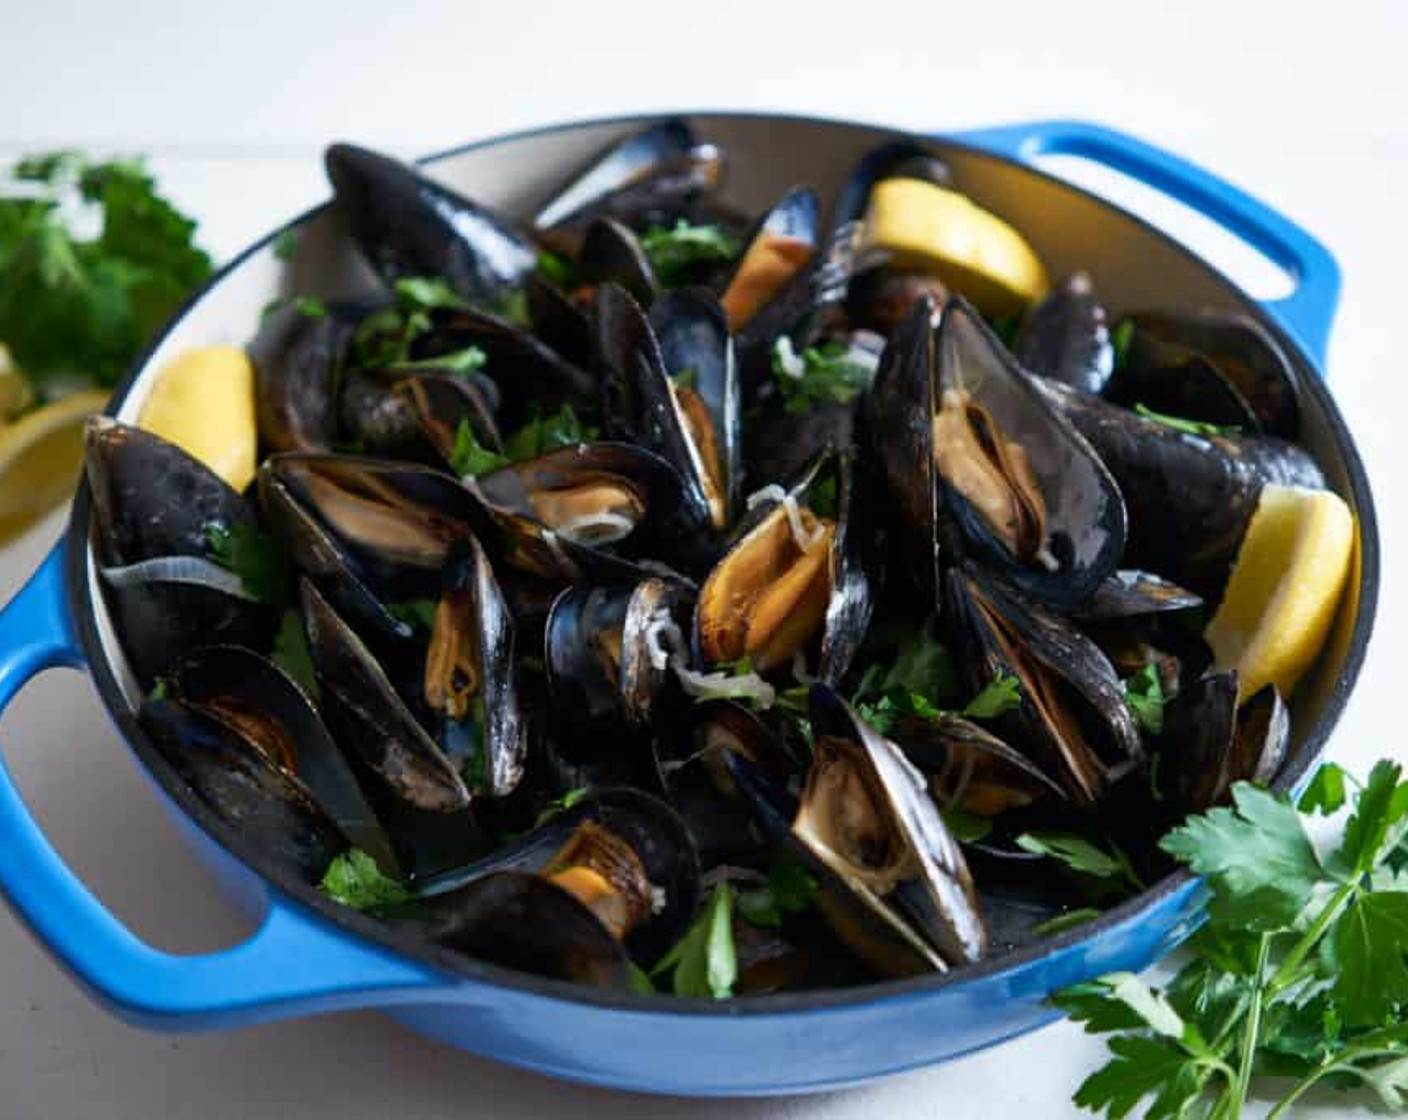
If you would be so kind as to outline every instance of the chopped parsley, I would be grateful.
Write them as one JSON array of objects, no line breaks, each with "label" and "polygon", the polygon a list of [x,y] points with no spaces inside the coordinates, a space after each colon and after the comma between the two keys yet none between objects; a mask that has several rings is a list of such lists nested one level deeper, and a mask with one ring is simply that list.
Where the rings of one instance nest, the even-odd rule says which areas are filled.
[{"label": "chopped parsley", "polygon": [[536,829],[566,810],[570,809],[587,797],[591,791],[586,787],[580,787],[569,790],[559,797],[553,800],[537,815],[533,827]]},{"label": "chopped parsley", "polygon": [[569,404],[564,403],[558,411],[545,416],[536,414],[519,429],[506,438],[504,448],[508,460],[517,461],[532,458],[558,448],[575,446],[596,439],[599,434],[597,429],[583,423]]},{"label": "chopped parsley", "polygon": [[311,318],[321,318],[327,316],[327,309],[322,300],[316,296],[302,295],[294,298],[293,307],[301,315]]},{"label": "chopped parsley", "polygon": [[801,355],[796,354],[789,337],[784,335],[775,340],[772,357],[773,374],[788,413],[801,413],[823,404],[849,405],[870,383],[875,373],[875,364],[855,359],[852,348],[847,343],[835,340],[804,349]]},{"label": "chopped parsley", "polygon": [[571,290],[577,286],[576,268],[569,261],[546,249],[540,249],[537,255],[537,270],[545,277],[564,290]]},{"label": "chopped parsley", "polygon": [[437,603],[429,599],[420,599],[386,604],[386,611],[396,620],[412,627],[418,627],[428,631],[433,630]]},{"label": "chopped parsley", "polygon": [[701,267],[730,262],[738,255],[741,245],[716,225],[693,225],[684,219],[679,219],[673,228],[658,226],[651,227],[640,238],[641,247],[661,284],[668,288],[688,283],[696,276]]},{"label": "chopped parsley", "polygon": [[510,460],[504,455],[480,444],[468,420],[461,420],[449,458],[453,470],[462,477],[475,477],[490,472],[508,464]]},{"label": "chopped parsley", "polygon": [[395,363],[396,370],[431,370],[461,375],[467,375],[483,368],[486,362],[486,356],[483,350],[476,346],[470,345],[460,350],[413,361],[403,361]]},{"label": "chopped parsley", "polygon": [[288,608],[282,617],[270,659],[301,687],[316,703],[320,696],[315,670],[307,640],[301,612],[296,608]]},{"label": "chopped parsley", "polygon": [[1111,335],[1111,339],[1114,356],[1114,364],[1116,369],[1122,368],[1126,365],[1134,337],[1134,323],[1128,319],[1123,319],[1114,328]]},{"label": "chopped parsley", "polygon": [[778,927],[786,914],[802,912],[810,908],[819,884],[799,861],[791,858],[781,858],[770,867],[766,885],[738,892],[736,902],[739,914],[746,920],[756,926]]},{"label": "chopped parsley", "polygon": [[1150,735],[1157,735],[1162,732],[1164,721],[1164,706],[1166,701],[1157,665],[1151,662],[1124,681],[1125,701],[1135,716],[1141,728]]},{"label": "chopped parsley", "polygon": [[292,576],[284,555],[275,541],[256,526],[248,525],[225,526],[216,522],[206,524],[206,536],[214,562],[239,577],[247,593],[262,604],[281,605],[292,598]]},{"label": "chopped parsley", "polygon": [[334,858],[327,869],[320,883],[320,889],[331,898],[345,906],[360,910],[374,909],[403,903],[411,899],[411,894],[400,882],[383,874],[371,856],[356,847]]},{"label": "chopped parsley", "polygon": [[0,335],[18,366],[37,382],[79,374],[102,385],[114,385],[153,336],[212,270],[210,258],[193,243],[196,225],[158,192],[154,179],[139,160],[92,162],[74,150],[24,158],[12,170],[9,183],[0,183],[0,291]]},{"label": "chopped parsley", "polygon": [[738,975],[737,956],[732,930],[733,893],[727,881],[721,881],[716,886],[694,922],[678,943],[649,971],[652,980],[671,974],[671,989],[676,996],[724,999],[731,997]]},{"label": "chopped parsley", "polygon": [[296,252],[298,244],[298,236],[294,228],[285,228],[276,235],[272,247],[275,258],[286,262],[292,259]]}]

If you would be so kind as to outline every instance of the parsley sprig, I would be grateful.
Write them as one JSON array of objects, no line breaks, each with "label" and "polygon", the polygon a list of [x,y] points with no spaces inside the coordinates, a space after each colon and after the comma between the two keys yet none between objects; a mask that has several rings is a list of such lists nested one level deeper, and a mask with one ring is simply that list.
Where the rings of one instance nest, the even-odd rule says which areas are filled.
[{"label": "parsley sprig", "polygon": [[596,439],[599,434],[597,429],[582,422],[568,403],[556,412],[545,415],[537,414],[504,440],[502,453],[486,448],[478,439],[467,421],[461,421],[450,457],[451,466],[459,475],[475,477],[511,463],[529,459],[559,448],[573,446]]},{"label": "parsley sprig", "polygon": [[320,889],[331,898],[345,906],[360,910],[376,909],[409,901],[411,894],[400,882],[385,875],[368,853],[353,847],[347,852],[334,858],[327,869],[320,884]]},{"label": "parsley sprig", "polygon": [[9,183],[0,183],[0,334],[20,368],[37,381],[76,376],[114,385],[153,334],[211,272],[210,258],[194,244],[195,224],[158,192],[154,179],[137,159],[92,163],[77,152],[67,151],[26,158],[14,167]]},{"label": "parsley sprig", "polygon": [[1408,879],[1401,871],[1407,864],[1408,788],[1399,763],[1382,760],[1352,797],[1352,810],[1336,847],[1322,857],[1305,830],[1305,813],[1334,811],[1350,800],[1344,771],[1323,769],[1296,807],[1286,797],[1243,782],[1233,787],[1233,804],[1190,819],[1162,841],[1165,850],[1205,878],[1212,891],[1207,925],[1193,942],[1194,957],[1161,993],[1132,975],[1119,973],[1068,989],[1053,1001],[1093,1032],[1110,1034],[1111,1061],[1085,1081],[1073,1098],[1081,1106],[1119,1119],[1143,1103],[1153,1120],[1190,1116],[1240,1117],[1248,1097],[1268,1086],[1265,1077],[1294,1079],[1267,1115],[1281,1118],[1313,1086],[1369,1087],[1390,1111],[1408,1108]]},{"label": "parsley sprig", "polygon": [[870,383],[876,370],[873,364],[857,360],[850,346],[839,340],[825,342],[815,347],[806,347],[800,355],[796,354],[788,337],[784,335],[774,342],[772,361],[774,377],[787,413],[802,413],[822,404],[849,405]]},{"label": "parsley sprig", "polygon": [[673,227],[652,226],[640,238],[641,247],[661,284],[668,288],[690,283],[702,267],[730,262],[739,254],[740,246],[736,239],[729,237],[718,225],[695,225],[680,218]]},{"label": "parsley sprig", "polygon": [[737,955],[732,931],[733,891],[727,881],[719,881],[699,915],[679,942],[661,958],[650,972],[650,979],[656,980],[666,975],[671,976],[671,989],[676,996],[724,999],[731,995],[738,976]]}]

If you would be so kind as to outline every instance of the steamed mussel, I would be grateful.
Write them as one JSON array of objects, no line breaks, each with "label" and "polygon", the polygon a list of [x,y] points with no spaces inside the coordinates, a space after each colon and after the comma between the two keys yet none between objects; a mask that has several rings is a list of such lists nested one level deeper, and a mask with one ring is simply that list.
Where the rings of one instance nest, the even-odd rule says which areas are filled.
[{"label": "steamed mussel", "polygon": [[863,156],[835,198],[802,183],[747,214],[726,196],[727,153],[675,118],[620,137],[529,214],[486,205],[424,171],[343,143],[326,153],[336,216],[384,288],[360,298],[278,310],[251,343],[262,466],[250,491],[238,494],[187,452],[136,426],[97,419],[85,436],[98,578],[139,692],[139,719],[160,756],[236,847],[449,952],[579,983],[721,997],[943,972],[1039,939],[1052,915],[1111,897],[1057,863],[1042,836],[1073,834],[1149,880],[1167,869],[1156,842],[1168,827],[1227,798],[1238,780],[1273,781],[1295,740],[1294,678],[1238,673],[1208,642],[1267,487],[1326,487],[1299,434],[1296,366],[1274,334],[1249,317],[1209,308],[1124,308],[1109,281],[1078,270],[1055,284],[1020,232],[974,202],[927,144],[899,138]]}]

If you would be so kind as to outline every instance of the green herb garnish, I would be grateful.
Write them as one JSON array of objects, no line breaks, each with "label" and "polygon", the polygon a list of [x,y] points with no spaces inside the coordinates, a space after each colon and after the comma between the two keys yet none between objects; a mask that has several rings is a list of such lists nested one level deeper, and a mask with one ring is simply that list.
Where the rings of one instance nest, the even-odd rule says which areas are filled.
[{"label": "green herb garnish", "polygon": [[1123,368],[1127,363],[1129,352],[1133,342],[1135,328],[1132,320],[1122,319],[1112,331],[1111,338],[1114,360],[1114,367],[1118,369]]},{"label": "green herb garnish", "polygon": [[569,261],[546,249],[540,249],[537,255],[537,270],[559,287],[565,290],[571,290],[577,286],[576,269]]},{"label": "green herb garnish", "polygon": [[261,603],[279,605],[291,600],[293,587],[292,576],[284,555],[276,542],[255,525],[237,525],[229,527],[211,521],[205,528],[212,561],[239,577],[247,594]]},{"label": "green herb garnish", "polygon": [[570,405],[565,403],[557,412],[544,416],[536,415],[505,440],[505,454],[510,461],[522,461],[562,447],[572,447],[596,439],[599,434],[598,430],[582,423]]},{"label": "green herb garnish", "polygon": [[0,334],[18,366],[37,381],[78,374],[104,385],[114,385],[157,331],[211,271],[211,260],[192,241],[196,226],[157,191],[154,180],[139,160],[92,163],[75,151],[25,158],[13,169],[14,189],[0,185],[0,207]]},{"label": "green herb garnish", "polygon": [[508,464],[511,460],[504,455],[482,446],[479,442],[468,420],[461,420],[457,430],[455,442],[449,457],[452,469],[462,477],[475,477],[490,472]]},{"label": "green herb garnish", "polygon": [[806,347],[800,356],[795,354],[790,339],[784,335],[775,340],[772,358],[774,378],[782,397],[785,410],[790,413],[806,412],[820,404],[849,405],[870,383],[874,374],[874,366],[851,358],[851,346],[841,341],[830,341],[815,347]]},{"label": "green herb garnish", "polygon": [[1130,863],[1127,856],[1111,843],[1108,851],[1090,839],[1074,833],[1052,831],[1025,832],[1016,838],[1016,844],[1024,850],[1050,858],[1081,876],[1093,881],[1105,890],[1117,890],[1127,893],[1144,889],[1145,884]]},{"label": "green herb garnish", "polygon": [[992,833],[992,823],[989,818],[968,812],[956,806],[941,810],[941,815],[948,829],[958,840],[972,843],[983,839]]},{"label": "green herb garnish", "polygon": [[438,308],[463,309],[468,307],[467,301],[454,290],[445,280],[435,277],[408,277],[397,280],[393,285],[399,306],[406,310],[433,310]]},{"label": "green herb garnish", "polygon": [[1020,705],[1022,696],[1020,682],[1014,675],[1007,674],[999,670],[993,679],[971,700],[965,705],[960,714],[966,718],[979,719],[992,719]]},{"label": "green herb garnish", "polygon": [[[1408,1107],[1408,878],[1393,871],[1408,828],[1408,789],[1398,762],[1382,761],[1352,798],[1352,812],[1337,845],[1323,858],[1309,840],[1303,815],[1286,797],[1243,782],[1233,786],[1233,804],[1193,818],[1164,838],[1162,848],[1204,877],[1212,891],[1208,923],[1191,944],[1194,955],[1161,993],[1129,974],[1115,974],[1066,990],[1053,1001],[1093,1032],[1110,1034],[1111,1061],[1080,1085],[1075,1103],[1120,1118],[1151,1097],[1145,1116],[1240,1118],[1248,1098],[1266,1091],[1276,1101],[1266,1116],[1280,1119],[1312,1087],[1369,1087],[1391,1111]],[[1315,811],[1341,806],[1347,801],[1345,774],[1315,778],[1304,800]]]},{"label": "green herb garnish", "polygon": [[460,375],[467,375],[483,368],[486,362],[485,352],[477,346],[471,345],[460,350],[413,361],[399,361],[394,363],[395,370],[430,370]]},{"label": "green herb garnish", "polygon": [[293,301],[293,307],[301,315],[311,318],[321,318],[327,316],[327,308],[321,299],[314,296],[304,295],[295,297]]},{"label": "green herb garnish", "polygon": [[1135,403],[1134,410],[1137,414],[1162,425],[1181,432],[1198,436],[1234,436],[1241,433],[1241,428],[1237,426],[1224,426],[1202,421],[1188,419],[1154,411],[1141,403]]},{"label": "green herb garnish", "polygon": [[673,228],[651,227],[640,237],[640,244],[661,284],[668,288],[688,283],[701,267],[729,262],[741,251],[738,242],[724,233],[718,225],[694,225],[680,218]]},{"label": "green herb garnish", "polygon": [[399,882],[383,874],[372,857],[360,849],[352,848],[347,852],[334,858],[327,869],[320,883],[320,889],[331,898],[343,905],[359,910],[374,909],[403,903],[411,899],[411,893]]},{"label": "green herb garnish", "polygon": [[285,228],[278,233],[274,239],[272,247],[275,258],[286,262],[292,259],[296,252],[298,244],[298,233],[292,228]]},{"label": "green herb garnish", "polygon": [[786,914],[802,912],[810,908],[819,884],[796,859],[784,858],[773,864],[768,873],[768,883],[763,886],[739,891],[736,900],[739,914],[753,925],[775,927],[780,926]]},{"label": "green herb garnish", "polygon": [[387,613],[399,622],[412,627],[418,627],[428,631],[433,630],[437,604],[433,599],[419,599],[386,604]]},{"label": "green herb garnish", "polygon": [[275,640],[271,660],[301,687],[315,702],[319,700],[320,694],[313,662],[309,648],[301,612],[294,607],[284,611]]},{"label": "green herb garnish", "polygon": [[584,787],[572,789],[548,803],[535,819],[534,828],[539,827],[562,812],[573,807],[589,795],[591,789]]},{"label": "green herb garnish", "polygon": [[992,719],[1021,704],[1021,684],[1015,676],[1000,673],[962,708],[955,711],[938,707],[923,694],[900,686],[892,686],[874,703],[859,703],[857,710],[861,717],[881,734],[888,734],[896,723],[906,718],[929,722],[956,715],[971,719]]},{"label": "green herb garnish", "polygon": [[1152,735],[1159,735],[1163,730],[1165,697],[1157,665],[1151,662],[1129,677],[1124,683],[1125,700],[1143,730]]},{"label": "green herb garnish", "polygon": [[663,956],[650,972],[652,980],[672,972],[672,991],[677,997],[730,998],[738,974],[736,953],[732,931],[733,894],[729,884],[725,881],[718,883],[697,918],[679,942]]}]

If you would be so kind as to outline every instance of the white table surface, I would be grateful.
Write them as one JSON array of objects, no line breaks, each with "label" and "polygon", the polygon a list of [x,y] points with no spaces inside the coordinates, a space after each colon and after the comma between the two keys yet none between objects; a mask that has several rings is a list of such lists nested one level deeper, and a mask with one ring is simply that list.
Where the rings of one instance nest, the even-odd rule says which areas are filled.
[{"label": "white table surface", "polygon": [[[713,0],[684,17],[663,4],[344,3],[320,6],[250,0],[223,8],[167,0],[94,5],[0,1],[0,158],[56,145],[150,152],[168,190],[202,221],[202,242],[220,259],[325,193],[317,151],[329,138],[353,138],[408,154],[531,124],[629,110],[699,105],[833,114],[933,129],[1055,115],[1099,119],[1156,140],[1222,172],[1317,232],[1341,261],[1347,282],[1329,361],[1334,387],[1376,484],[1382,539],[1391,572],[1408,522],[1408,417],[1405,259],[1408,255],[1407,4],[1345,2],[1295,15],[1290,4],[1129,4],[939,4],[809,6],[787,15],[758,1]],[[942,1067],[835,1095],[774,1101],[676,1102],[566,1086],[434,1046],[372,1014],[351,1014],[208,1036],[156,1036],[118,1024],[86,999],[4,909],[0,909],[0,1116],[7,1120],[181,1117],[242,1120],[255,1116],[349,1120],[552,1116],[785,1118],[1052,1117],[1073,1114],[1068,1095],[1101,1057],[1102,1045],[1065,1024]],[[153,944],[174,950],[203,951],[237,941],[244,928],[188,858],[138,779],[84,677],[57,671],[27,688],[0,724],[7,763],[64,855],[113,909]],[[1402,688],[1392,644],[1408,631],[1395,579],[1383,587],[1376,643],[1331,753],[1357,770],[1384,754],[1404,754]],[[0,553],[0,601],[12,594],[60,531],[59,515]],[[1343,1116],[1343,1102],[1323,1097],[1307,1112]]]}]

